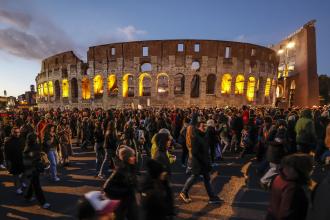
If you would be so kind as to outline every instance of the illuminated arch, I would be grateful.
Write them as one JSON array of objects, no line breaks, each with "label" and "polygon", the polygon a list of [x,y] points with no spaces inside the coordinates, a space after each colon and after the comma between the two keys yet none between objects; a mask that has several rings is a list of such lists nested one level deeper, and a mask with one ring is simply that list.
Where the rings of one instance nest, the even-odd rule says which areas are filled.
[{"label": "illuminated arch", "polygon": [[255,77],[252,77],[252,76],[248,78],[247,91],[246,96],[248,101],[252,102],[254,100],[255,86],[256,82]]},{"label": "illuminated arch", "polygon": [[69,96],[69,84],[68,79],[63,79],[62,82],[62,97],[64,98],[68,98]]},{"label": "illuminated arch", "polygon": [[290,85],[290,89],[293,90],[295,90],[296,87],[295,80],[292,80]]},{"label": "illuminated arch", "polygon": [[279,98],[283,96],[283,94],[284,90],[282,85],[278,85],[276,89],[276,98]]},{"label": "illuminated arch", "polygon": [[244,87],[245,79],[243,75],[242,74],[238,74],[240,75],[237,75],[235,85],[235,94],[243,94],[244,92]]},{"label": "illuminated arch", "polygon": [[91,97],[91,93],[90,82],[89,78],[85,76],[86,77],[82,78],[81,84],[82,98],[84,100],[89,100]]},{"label": "illuminated arch", "polygon": [[54,89],[53,82],[52,81],[48,81],[48,92],[49,96],[53,97],[54,95]]},{"label": "illuminated arch", "polygon": [[216,76],[215,74],[210,74],[207,76],[206,89],[206,94],[215,94]]},{"label": "illuminated arch", "polygon": [[230,94],[231,92],[231,86],[232,76],[229,74],[224,74],[222,78],[221,89],[221,93],[224,94]]},{"label": "illuminated arch", "polygon": [[133,75],[128,73],[123,76],[123,97],[134,97],[134,88]]},{"label": "illuminated arch", "polygon": [[58,100],[60,99],[60,84],[59,80],[56,80],[55,83],[55,99]]},{"label": "illuminated arch", "polygon": [[117,79],[115,74],[112,74],[108,76],[107,84],[107,88],[108,96],[117,96],[118,94],[118,92]]},{"label": "illuminated arch", "polygon": [[39,97],[42,97],[42,93],[41,84],[39,84],[37,88],[38,88],[38,93]]},{"label": "illuminated arch", "polygon": [[146,73],[142,73],[139,77],[139,96],[150,96],[151,94],[151,78],[150,74]]},{"label": "illuminated arch", "polygon": [[179,73],[174,76],[174,94],[184,94],[185,88],[185,76],[181,73]]},{"label": "illuminated arch", "polygon": [[77,99],[78,97],[78,85],[77,80],[76,78],[72,78],[71,81],[71,98],[73,99]]},{"label": "illuminated arch", "polygon": [[48,96],[48,83],[46,82],[44,82],[43,86],[43,90],[44,96]]},{"label": "illuminated arch", "polygon": [[101,75],[100,74],[95,76],[93,82],[94,90],[94,94],[95,98],[101,98],[103,94],[103,79]]},{"label": "illuminated arch", "polygon": [[270,95],[271,83],[271,79],[269,78],[267,78],[265,86],[265,97],[269,97]]},{"label": "illuminated arch", "polygon": [[167,74],[168,73],[159,73],[157,76],[157,93],[162,96],[167,96],[169,92],[169,78]]}]

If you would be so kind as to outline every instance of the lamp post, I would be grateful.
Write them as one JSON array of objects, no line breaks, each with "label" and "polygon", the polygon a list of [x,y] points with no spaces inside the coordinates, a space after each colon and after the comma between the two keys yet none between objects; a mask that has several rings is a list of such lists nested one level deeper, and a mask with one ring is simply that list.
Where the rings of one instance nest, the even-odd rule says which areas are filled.
[{"label": "lamp post", "polygon": [[284,55],[284,70],[282,76],[284,80],[284,87],[282,97],[283,100],[286,100],[287,81],[289,69],[289,50],[293,49],[295,47],[295,43],[294,41],[290,41],[290,42],[286,44],[285,49],[281,49],[277,52],[280,57],[283,53]]}]

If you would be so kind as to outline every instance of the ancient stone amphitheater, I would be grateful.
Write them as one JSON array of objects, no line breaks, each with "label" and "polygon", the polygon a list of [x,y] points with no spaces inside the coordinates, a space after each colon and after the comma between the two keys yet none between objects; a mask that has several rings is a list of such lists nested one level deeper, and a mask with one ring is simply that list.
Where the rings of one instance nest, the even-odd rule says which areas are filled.
[{"label": "ancient stone amphitheater", "polygon": [[269,48],[247,43],[212,40],[153,40],[149,41],[143,41],[116,43],[90,47],[87,54],[87,63],[83,62],[71,51],[58,54],[47,58],[42,61],[41,72],[37,75],[36,80],[38,91],[38,96],[37,100],[39,108],[96,108],[101,107],[105,109],[125,107],[159,107],[166,106],[185,107],[192,106],[207,107],[232,105],[239,106],[244,104],[261,105],[270,105],[274,103],[275,97],[276,76],[278,64],[276,52]]}]

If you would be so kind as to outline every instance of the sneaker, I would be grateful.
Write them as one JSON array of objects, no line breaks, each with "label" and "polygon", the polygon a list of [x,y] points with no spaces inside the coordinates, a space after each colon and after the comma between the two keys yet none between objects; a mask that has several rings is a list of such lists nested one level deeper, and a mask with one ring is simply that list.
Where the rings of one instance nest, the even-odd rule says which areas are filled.
[{"label": "sneaker", "polygon": [[192,201],[188,194],[184,193],[185,192],[180,192],[179,197],[186,203],[190,203]]},{"label": "sneaker", "polygon": [[18,188],[16,191],[17,196],[18,195],[22,195],[23,193],[23,192],[22,188]]},{"label": "sneaker", "polygon": [[105,176],[103,175],[99,175],[101,174],[97,175],[98,178],[102,180],[105,180]]},{"label": "sneaker", "polygon": [[28,185],[24,182],[23,181],[22,186],[23,188],[27,188]]},{"label": "sneaker", "polygon": [[218,204],[224,202],[224,200],[220,199],[220,198],[216,196],[211,198],[210,199],[208,203],[211,204]]},{"label": "sneaker", "polygon": [[6,169],[5,165],[4,164],[0,164],[0,169]]},{"label": "sneaker", "polygon": [[49,209],[51,205],[48,203],[44,203],[42,206],[43,209]]},{"label": "sneaker", "polygon": [[184,164],[182,164],[182,168],[186,168],[187,166]]},{"label": "sneaker", "polygon": [[52,180],[56,182],[60,181],[60,178],[59,177],[56,177]]}]

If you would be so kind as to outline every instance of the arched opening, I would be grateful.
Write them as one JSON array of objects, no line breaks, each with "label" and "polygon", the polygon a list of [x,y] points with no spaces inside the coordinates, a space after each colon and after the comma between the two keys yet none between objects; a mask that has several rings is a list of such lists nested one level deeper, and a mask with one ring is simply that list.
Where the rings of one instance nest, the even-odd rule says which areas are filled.
[{"label": "arched opening", "polygon": [[235,85],[235,94],[239,94],[239,95],[244,93],[244,87],[245,79],[243,75],[242,74],[238,74],[240,75],[237,75]]},{"label": "arched opening", "polygon": [[133,75],[131,74],[125,74],[123,77],[123,97],[134,97],[134,88]]},{"label": "arched opening", "polygon": [[139,96],[151,96],[151,78],[150,74],[146,73],[142,73],[139,77]]},{"label": "arched opening", "polygon": [[140,72],[148,72],[152,71],[152,67],[151,63],[143,63],[140,68]]},{"label": "arched opening", "polygon": [[174,94],[184,94],[185,88],[185,76],[181,73],[179,73],[175,75],[174,80]]},{"label": "arched opening", "polygon": [[39,84],[37,88],[38,94],[39,97],[43,97],[42,96],[41,84]]},{"label": "arched opening", "polygon": [[215,88],[216,78],[215,74],[209,74],[207,77],[206,92],[206,94],[215,94]]},{"label": "arched opening", "polygon": [[289,98],[289,107],[292,107],[294,102],[294,98],[295,90],[296,87],[295,80],[292,80],[290,85]]},{"label": "arched opening", "polygon": [[48,93],[50,97],[53,97],[54,95],[54,91],[53,82],[52,81],[48,81]]},{"label": "arched opening", "polygon": [[198,98],[199,96],[200,80],[200,76],[196,74],[195,74],[192,79],[191,84],[191,98]]},{"label": "arched opening", "polygon": [[119,91],[118,92],[117,79],[115,74],[112,74],[108,76],[107,87],[108,96],[117,96]]},{"label": "arched opening", "polygon": [[271,79],[269,78],[267,78],[265,86],[265,97],[269,97],[270,95],[271,81]]},{"label": "arched opening", "polygon": [[44,96],[48,96],[48,83],[46,82],[44,82],[43,86],[43,90]]},{"label": "arched opening", "polygon": [[282,85],[278,85],[276,88],[276,98],[279,98],[283,96],[283,94],[284,90]]},{"label": "arched opening", "polygon": [[60,84],[59,80],[56,80],[55,83],[55,100],[59,100],[60,98]]},{"label": "arched opening", "polygon": [[224,74],[222,78],[221,89],[221,93],[224,94],[230,94],[231,92],[231,84],[232,78],[230,74]]},{"label": "arched opening", "polygon": [[82,93],[82,99],[84,100],[88,100],[92,97],[91,96],[90,81],[88,77],[84,77],[83,79],[82,77],[82,82],[81,86],[83,87],[81,87]]},{"label": "arched opening", "polygon": [[95,76],[93,81],[94,91],[94,95],[95,99],[97,99],[102,98],[103,94],[103,79],[101,75],[100,74]]},{"label": "arched opening", "polygon": [[248,78],[247,91],[247,95],[246,93],[247,99],[248,101],[252,102],[254,100],[255,86],[256,82],[255,77],[252,77],[252,76]]},{"label": "arched opening", "polygon": [[72,100],[76,101],[78,97],[78,85],[77,80],[76,78],[72,78],[71,81],[71,96]]},{"label": "arched opening", "polygon": [[63,79],[62,82],[62,97],[64,98],[68,98],[69,96],[69,84],[68,79]]},{"label": "arched opening", "polygon": [[158,95],[163,96],[167,96],[169,92],[169,78],[167,74],[165,73],[159,73],[157,77],[157,91]]}]

